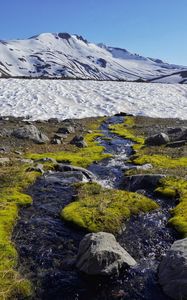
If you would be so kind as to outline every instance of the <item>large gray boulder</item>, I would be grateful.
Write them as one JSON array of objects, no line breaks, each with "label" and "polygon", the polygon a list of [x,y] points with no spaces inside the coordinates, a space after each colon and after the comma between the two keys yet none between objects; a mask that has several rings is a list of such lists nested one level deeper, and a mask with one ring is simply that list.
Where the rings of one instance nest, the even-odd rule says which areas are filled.
[{"label": "large gray boulder", "polygon": [[151,146],[158,146],[162,145],[167,144],[170,140],[168,135],[164,133],[160,133],[149,137],[145,140],[145,144]]},{"label": "large gray boulder", "polygon": [[131,267],[136,265],[136,262],[130,255],[127,251],[123,249],[112,234],[103,232],[93,233],[88,234],[84,237],[80,243],[76,265],[79,270],[87,274],[92,275],[103,275],[108,276],[116,273],[118,274],[121,267]]},{"label": "large gray boulder", "polygon": [[160,180],[161,179],[166,176],[162,174],[138,174],[140,175],[125,176],[124,181],[124,185],[127,190],[135,192],[136,191],[140,189],[152,190],[155,189]]},{"label": "large gray boulder", "polygon": [[36,143],[41,144],[49,142],[49,141],[48,137],[39,131],[38,128],[33,125],[25,125],[23,126],[13,130],[12,132],[12,136],[16,137],[16,138],[32,140],[33,141]]},{"label": "large gray boulder", "polygon": [[159,282],[161,285],[165,293],[173,299],[180,300],[186,300],[187,298],[187,238],[183,239],[175,242],[174,243],[171,248],[163,259],[159,267]]}]

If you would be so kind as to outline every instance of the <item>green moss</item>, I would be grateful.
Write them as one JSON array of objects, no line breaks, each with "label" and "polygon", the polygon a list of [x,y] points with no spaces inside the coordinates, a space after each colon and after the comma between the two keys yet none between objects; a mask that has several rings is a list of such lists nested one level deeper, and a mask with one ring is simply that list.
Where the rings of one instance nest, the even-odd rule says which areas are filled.
[{"label": "green moss", "polygon": [[133,159],[133,161],[135,164],[142,165],[147,163],[151,163],[154,166],[162,168],[170,168],[183,167],[187,167],[187,159],[186,157],[176,158],[172,158],[168,156],[163,155],[159,155],[153,154],[155,155],[140,155],[137,157]]},{"label": "green moss", "polygon": [[91,232],[105,231],[114,233],[119,231],[122,227],[123,221],[128,219],[132,214],[137,214],[140,212],[146,212],[159,207],[156,203],[150,199],[142,195],[125,191],[119,190],[115,190],[107,189],[102,187],[96,183],[88,183],[84,184],[80,184],[76,185],[78,194],[78,200],[70,204],[63,209],[61,213],[62,218],[67,221],[72,222],[78,226],[83,228]]},{"label": "green moss", "polygon": [[16,163],[12,163],[11,167],[1,167],[0,180],[1,184],[0,191],[0,299],[16,299],[19,295],[25,299],[32,294],[32,290],[31,285],[29,281],[21,277],[19,273],[15,269],[17,265],[18,261],[18,256],[15,247],[11,240],[12,232],[15,224],[18,218],[18,207],[21,205],[26,205],[31,203],[32,201],[31,197],[23,192],[23,188],[24,189],[35,180],[39,173],[33,172],[26,172],[27,166],[20,165]]},{"label": "green moss", "polygon": [[178,197],[179,201],[179,203],[175,208],[171,210],[172,217],[170,218],[169,223],[170,224],[175,227],[175,229],[181,233],[184,237],[187,237],[187,180],[182,179],[173,177],[166,177],[168,178],[163,178],[160,182],[161,187],[160,187],[155,190],[165,195],[166,191],[170,191],[172,197]]},{"label": "green moss", "polygon": [[35,160],[47,157],[49,157],[53,158],[57,160],[57,162],[62,162],[60,161],[68,162],[76,166],[86,167],[93,163],[94,161],[98,161],[111,156],[112,155],[108,154],[103,153],[103,152],[105,148],[104,147],[99,145],[95,140],[98,136],[102,136],[102,135],[99,130],[95,130],[95,132],[86,134],[84,138],[88,146],[88,147],[83,148],[79,148],[74,146],[73,145],[71,150],[52,153],[32,154],[28,154],[27,157]]},{"label": "green moss", "polygon": [[144,144],[144,137],[142,136],[137,136],[134,131],[134,124],[135,126],[134,118],[132,117],[125,117],[124,122],[124,123],[112,125],[109,127],[112,132],[118,135],[127,139],[129,139],[137,143],[138,144],[134,145],[135,149],[137,149],[141,148]]}]

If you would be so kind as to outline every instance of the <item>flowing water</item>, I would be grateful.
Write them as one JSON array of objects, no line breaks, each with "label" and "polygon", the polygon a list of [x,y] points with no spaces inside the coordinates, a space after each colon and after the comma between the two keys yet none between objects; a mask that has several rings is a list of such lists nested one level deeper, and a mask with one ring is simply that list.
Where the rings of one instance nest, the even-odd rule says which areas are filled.
[{"label": "flowing water", "polygon": [[[89,277],[78,272],[75,267],[75,261],[79,243],[85,234],[85,232],[67,224],[59,218],[59,214],[60,210],[69,203],[73,201],[75,196],[75,191],[70,183],[75,182],[80,180],[80,174],[69,174],[67,179],[63,173],[56,172],[46,174],[37,180],[35,184],[28,191],[33,199],[33,205],[22,209],[20,213],[20,219],[15,229],[13,239],[20,255],[20,262],[19,271],[30,279],[35,287],[35,294],[33,299],[58,300],[108,300],[113,299],[136,300],[167,300],[168,298],[162,292],[157,282],[157,268],[162,256],[167,250],[176,238],[174,231],[166,226],[169,215],[168,210],[171,206],[167,201],[160,199],[156,199],[160,205],[162,209],[146,214],[142,214],[132,217],[126,224],[126,230],[121,234],[117,238],[121,245],[136,259],[138,263],[137,267],[127,270],[122,271],[119,277],[106,278],[94,277]],[[93,164],[89,168],[97,177],[97,179],[101,184],[110,188],[123,188],[124,170],[134,166],[127,163],[127,159],[131,153],[131,149],[132,143],[109,132],[107,125],[122,122],[124,118],[118,117],[113,117],[101,126],[105,137],[97,139],[101,145],[105,146],[106,152],[113,154],[113,158],[104,160],[98,163]]]}]

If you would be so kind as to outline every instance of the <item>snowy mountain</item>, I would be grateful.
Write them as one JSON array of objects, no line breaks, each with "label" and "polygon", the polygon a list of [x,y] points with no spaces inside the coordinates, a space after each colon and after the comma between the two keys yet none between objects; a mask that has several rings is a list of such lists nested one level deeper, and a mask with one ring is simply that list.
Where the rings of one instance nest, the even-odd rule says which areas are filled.
[{"label": "snowy mountain", "polygon": [[145,81],[168,82],[183,83],[187,82],[187,67],[178,66],[169,64],[157,59],[142,57],[137,54],[133,54],[124,49],[109,47],[103,44],[97,44],[90,43],[82,37],[77,35],[71,35],[67,33],[44,33],[25,40],[0,41],[0,77],[34,77],[61,78],[65,77],[70,78],[109,80]]}]

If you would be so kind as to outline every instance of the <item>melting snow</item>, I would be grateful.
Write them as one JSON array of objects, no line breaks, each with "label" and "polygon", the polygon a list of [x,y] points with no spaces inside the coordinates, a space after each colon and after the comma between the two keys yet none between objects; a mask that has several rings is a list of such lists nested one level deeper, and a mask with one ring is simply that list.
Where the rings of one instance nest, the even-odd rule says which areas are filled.
[{"label": "melting snow", "polygon": [[48,119],[54,117],[61,119],[70,118],[80,118],[93,116],[112,115],[121,111],[138,115],[144,115],[154,117],[175,117],[183,119],[187,119],[187,85],[150,83],[114,82],[106,82],[70,80],[44,80],[34,79],[30,80],[12,79],[0,79],[0,116],[8,115],[19,116],[30,116],[34,119]]}]

